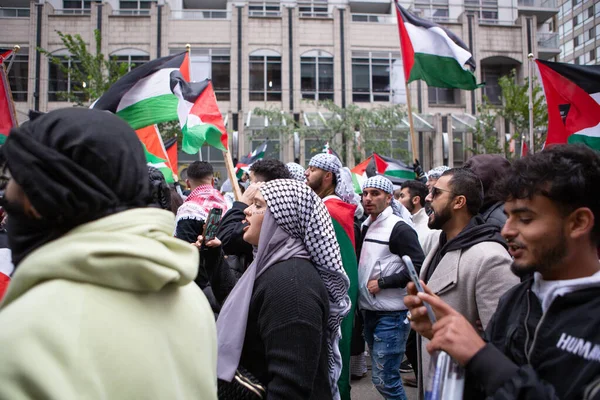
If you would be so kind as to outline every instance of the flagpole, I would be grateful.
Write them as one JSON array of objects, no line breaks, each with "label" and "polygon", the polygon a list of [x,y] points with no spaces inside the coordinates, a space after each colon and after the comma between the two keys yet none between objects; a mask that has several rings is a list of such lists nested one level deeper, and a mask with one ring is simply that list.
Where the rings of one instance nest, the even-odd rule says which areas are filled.
[{"label": "flagpole", "polygon": [[[185,46],[187,54],[188,64],[188,69],[190,76],[190,81],[192,80],[191,77],[191,44],[187,43]],[[199,160],[199,161],[203,161],[202,154],[202,148],[200,148],[198,152]]]},{"label": "flagpole", "polygon": [[534,134],[533,103],[533,70],[534,56],[531,52],[528,56],[529,62],[529,86],[528,90],[529,98],[529,139],[530,143],[529,150],[533,155],[535,149],[534,144]]},{"label": "flagpole", "polygon": [[14,61],[15,55],[19,52],[20,48],[20,46],[19,45],[15,45],[13,49],[13,53],[11,55],[10,61],[8,67],[7,66],[6,71],[7,77]]},{"label": "flagpole", "polygon": [[413,156],[413,161],[419,158],[417,147],[416,138],[414,130],[413,117],[412,113],[411,96],[409,85],[408,81],[405,80],[406,95],[409,121],[410,129],[411,140],[411,144]]},{"label": "flagpole", "polygon": [[3,63],[0,63],[0,77],[4,82],[5,89],[8,96],[9,103],[8,105],[13,118],[13,126],[16,127],[19,125],[18,122],[17,113],[13,98],[7,73]]}]

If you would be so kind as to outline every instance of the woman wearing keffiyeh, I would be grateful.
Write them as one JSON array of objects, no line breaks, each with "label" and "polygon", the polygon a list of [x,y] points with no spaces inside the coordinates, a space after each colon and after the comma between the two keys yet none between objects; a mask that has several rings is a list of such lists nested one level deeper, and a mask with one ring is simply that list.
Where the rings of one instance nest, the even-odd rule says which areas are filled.
[{"label": "woman wearing keffiyeh", "polygon": [[[349,282],[342,266],[341,258],[330,216],[319,197],[306,185],[298,181],[286,179],[272,181],[263,185],[250,206],[245,211],[248,226],[245,230],[244,240],[255,246],[255,260],[229,294],[217,321],[219,346],[218,355],[218,377],[230,382],[238,366],[243,366],[266,386],[269,398],[338,399],[337,383],[341,370],[341,358],[338,348],[341,321],[351,308],[347,292]],[[213,275],[227,273],[227,268],[220,268]]]}]

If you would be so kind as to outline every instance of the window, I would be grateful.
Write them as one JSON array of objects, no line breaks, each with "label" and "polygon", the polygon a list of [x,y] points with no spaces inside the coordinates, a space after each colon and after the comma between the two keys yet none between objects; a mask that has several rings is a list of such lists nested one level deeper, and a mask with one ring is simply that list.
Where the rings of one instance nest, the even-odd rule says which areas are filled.
[{"label": "window", "polygon": [[452,132],[453,141],[452,139],[453,155],[453,167],[460,167],[464,164],[465,158],[465,153],[464,132]]},{"label": "window", "polygon": [[581,21],[579,19],[580,15],[575,15],[572,20],[573,25],[576,27],[577,27],[577,26]]},{"label": "window", "polygon": [[483,87],[483,93],[487,98],[490,104],[500,105],[502,104],[501,93],[501,89],[499,84],[499,80],[502,76],[510,74],[510,69],[506,67],[499,66],[486,65],[482,67],[482,73],[483,81],[487,83]]},{"label": "window", "polygon": [[582,44],[581,35],[577,35],[579,36],[574,37],[573,42],[574,46],[577,47],[581,44]]},{"label": "window", "polygon": [[[59,66],[49,61],[48,94],[48,101],[74,101],[77,99],[83,99],[82,84],[84,83],[75,81],[72,76],[71,72],[67,73]],[[55,55],[60,61],[63,67],[74,69],[78,67],[79,63],[75,60],[70,59],[67,55]]]},{"label": "window", "polygon": [[[28,48],[21,48],[20,52],[12,56],[14,61],[8,75],[8,80],[14,101],[27,101],[28,83]],[[0,48],[0,54],[13,49],[8,48]],[[7,67],[10,61],[5,63],[5,67]]]},{"label": "window", "polygon": [[[192,81],[202,81],[206,79],[211,79],[217,100],[222,101],[230,101],[230,49],[216,49],[196,48],[192,47],[190,57],[190,77]],[[181,53],[184,49],[174,48],[170,50],[171,54]]]},{"label": "window", "polygon": [[353,102],[389,102],[393,91],[391,84],[391,79],[393,72],[393,66],[395,59],[400,58],[398,54],[386,52],[354,52],[352,60]]},{"label": "window", "polygon": [[147,14],[149,15],[152,2],[151,0],[120,0],[119,4],[119,8],[120,14],[143,15]]},{"label": "window", "polygon": [[82,10],[81,14],[82,13],[89,13],[91,8],[91,0],[63,0],[63,7],[64,9],[75,10]]},{"label": "window", "polygon": [[449,21],[449,12],[448,1],[438,0],[431,2],[420,0],[415,5],[415,10],[421,11],[424,18],[435,21]]},{"label": "window", "polygon": [[282,97],[281,88],[282,90],[281,73],[281,56],[276,52],[268,50],[254,52],[250,56],[250,101],[281,101]]},{"label": "window", "polygon": [[595,14],[596,16],[600,16],[600,3],[596,3],[594,6],[595,10]]},{"label": "window", "polygon": [[596,48],[595,51],[597,61],[600,61],[600,46]]},{"label": "window", "polygon": [[564,3],[561,8],[563,16],[567,16],[570,12],[572,8],[570,2],[568,2],[568,1]]},{"label": "window", "polygon": [[313,0],[308,2],[299,2],[298,5],[300,17],[325,18],[331,17],[328,11],[328,7],[327,0]]},{"label": "window", "polygon": [[368,154],[377,153],[389,157],[407,162],[410,162],[409,149],[409,136],[408,132],[395,130],[390,132],[386,131],[374,132],[370,134],[368,139],[365,139],[364,144],[365,153]]},{"label": "window", "polygon": [[594,62],[596,57],[596,52],[594,48],[587,53],[586,54],[585,60],[586,64],[592,62]]},{"label": "window", "polygon": [[594,10],[593,6],[590,6],[587,11],[587,18],[593,18],[594,16]]},{"label": "window", "polygon": [[574,21],[571,20],[567,21],[563,24],[564,28],[564,34],[567,34],[571,32],[573,28],[573,22]]},{"label": "window", "polygon": [[572,0],[572,4],[574,8],[575,7],[581,4],[582,2],[582,0]]},{"label": "window", "polygon": [[140,50],[134,49],[124,49],[113,52],[110,57],[119,63],[127,64],[128,67],[127,70],[129,72],[139,66],[149,61],[150,59],[149,55],[145,52]]},{"label": "window", "polygon": [[564,55],[568,55],[572,53],[573,51],[573,40],[568,40],[570,41],[565,42],[564,47]]},{"label": "window", "polygon": [[457,104],[460,96],[457,89],[450,89],[442,88],[428,87],[428,103],[431,105]]},{"label": "window", "polygon": [[302,98],[316,100],[334,100],[333,56],[323,51],[310,51],[301,56],[301,86]]},{"label": "window", "polygon": [[250,17],[280,17],[281,13],[280,6],[281,8],[280,2],[250,2],[248,8]]},{"label": "window", "polygon": [[465,0],[465,9],[469,11],[474,12],[478,15],[479,19],[483,22],[498,22],[498,0]]},{"label": "window", "polygon": [[587,44],[587,41],[595,39],[594,38],[595,32],[595,28],[590,28],[592,29],[588,29],[585,33],[585,40]]}]

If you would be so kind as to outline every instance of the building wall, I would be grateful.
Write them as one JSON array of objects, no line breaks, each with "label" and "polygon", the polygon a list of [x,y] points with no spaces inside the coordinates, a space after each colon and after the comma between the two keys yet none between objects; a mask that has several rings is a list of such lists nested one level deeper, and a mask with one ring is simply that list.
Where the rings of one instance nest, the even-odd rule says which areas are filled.
[{"label": "building wall", "polygon": [[[592,0],[581,0],[573,7],[573,0],[559,0],[561,10],[557,17],[557,21],[560,38],[561,53],[559,59],[562,62],[572,63],[584,65],[600,65],[600,2]],[[579,42],[576,47],[574,43],[575,38],[579,38]],[[577,24],[573,23],[575,18],[577,18]]]}]

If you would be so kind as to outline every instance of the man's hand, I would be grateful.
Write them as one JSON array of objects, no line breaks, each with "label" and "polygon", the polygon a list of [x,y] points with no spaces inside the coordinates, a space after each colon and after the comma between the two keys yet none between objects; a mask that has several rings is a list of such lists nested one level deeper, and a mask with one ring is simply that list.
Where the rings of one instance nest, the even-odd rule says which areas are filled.
[{"label": "man's hand", "polygon": [[252,202],[256,194],[260,188],[264,183],[265,182],[257,182],[250,184],[243,194],[241,199],[239,200],[249,206]]},{"label": "man's hand", "polygon": [[[218,247],[222,245],[222,242],[217,238],[213,238],[205,243],[206,248],[207,247],[212,248]],[[199,235],[196,242],[191,244],[200,249],[204,240],[203,236]]]},{"label": "man's hand", "polygon": [[[422,300],[417,295],[417,290],[415,285],[413,282],[409,282],[407,286],[407,296],[404,297],[404,303],[410,312],[411,328],[425,338],[430,339],[433,337],[432,323],[428,315],[427,310]],[[420,282],[427,294],[428,292],[431,296],[435,296],[431,290],[427,287],[423,281]]]},{"label": "man's hand", "polygon": [[374,295],[381,291],[377,280],[370,280],[369,282],[368,280],[367,288],[370,293]]},{"label": "man's hand", "polygon": [[446,352],[452,356],[458,363],[464,366],[470,361],[473,356],[485,346],[485,343],[473,326],[467,321],[465,317],[440,299],[439,297],[424,293],[418,293],[418,297],[423,301],[427,302],[432,308],[438,320],[433,326],[433,337],[427,345],[427,349],[430,353],[437,350],[441,350]]}]

